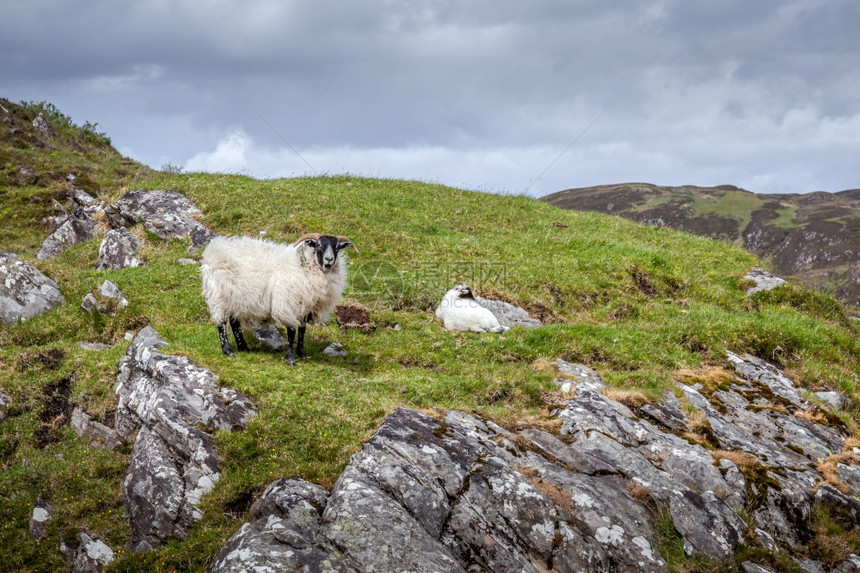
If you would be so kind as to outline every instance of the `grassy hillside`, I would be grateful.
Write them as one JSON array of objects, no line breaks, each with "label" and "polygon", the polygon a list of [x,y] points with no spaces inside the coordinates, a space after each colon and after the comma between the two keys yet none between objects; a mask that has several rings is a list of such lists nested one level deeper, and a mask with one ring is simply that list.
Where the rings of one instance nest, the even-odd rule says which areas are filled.
[{"label": "grassy hillside", "polygon": [[[98,125],[87,121],[79,125],[48,102],[26,102],[14,103],[0,97],[0,230],[0,248],[20,253],[35,253],[45,236],[51,229],[43,220],[55,214],[54,201],[64,203],[72,185],[96,197],[125,183],[147,175],[151,171],[143,165],[124,157],[113,148],[107,135],[99,131]],[[33,121],[41,112],[51,130],[46,136],[33,126]],[[69,181],[70,174],[75,177],[74,182]]]},{"label": "grassy hillside", "polygon": [[[186,540],[175,540],[156,552],[137,556],[121,549],[112,571],[198,571],[246,519],[250,504],[275,477],[298,476],[330,487],[349,458],[394,407],[455,408],[477,413],[509,426],[550,425],[549,413],[560,398],[551,382],[553,361],[560,357],[590,365],[611,384],[651,400],[674,388],[673,379],[724,362],[725,349],[756,354],[780,365],[807,389],[840,389],[859,403],[860,334],[835,300],[795,285],[747,299],[742,275],[758,261],[740,248],[663,228],[646,227],[596,213],[563,211],[530,198],[489,195],[414,182],[337,176],[263,181],[237,175],[156,175],[136,177],[132,188],[175,189],[191,197],[204,212],[202,222],[220,233],[260,235],[285,241],[316,230],[350,236],[361,253],[350,253],[351,280],[344,301],[367,307],[377,328],[373,332],[341,331],[335,324],[308,328],[309,359],[290,369],[279,354],[259,348],[230,360],[222,355],[200,291],[198,268],[177,263],[188,255],[188,240],[163,241],[139,228],[146,266],[115,271],[93,271],[100,241],[81,244],[46,262],[24,257],[58,282],[68,302],[64,307],[0,333],[0,388],[13,398],[9,418],[0,424],[0,510],[7,517],[0,526],[0,560],[9,570],[44,571],[63,569],[58,544],[84,530],[102,537],[116,550],[131,538],[121,504],[121,483],[130,452],[107,452],[87,446],[47,405],[78,404],[98,420],[111,420],[117,364],[127,348],[124,333],[150,323],[169,343],[166,352],[185,355],[219,374],[221,383],[253,397],[260,409],[245,431],[217,435],[223,477],[203,502],[204,517]],[[501,335],[451,334],[434,317],[433,308],[446,289],[464,279],[481,294],[520,304],[548,324],[535,330],[516,329]],[[131,303],[117,318],[92,318],[78,307],[82,298],[107,278],[118,284]],[[38,544],[27,536],[27,523],[37,496],[50,500],[57,511],[46,540]],[[347,357],[327,357],[320,352],[335,340],[350,352]],[[113,344],[109,350],[90,352],[76,345],[80,340]],[[104,199],[117,200],[130,185],[100,190]],[[855,429],[853,407],[843,418]],[[16,224],[0,219],[4,233]]]},{"label": "grassy hillside", "polygon": [[794,276],[810,286],[829,292],[847,304],[860,307],[860,189],[834,193],[818,192],[806,194],[757,194],[729,185],[708,188],[693,186],[668,187],[641,183],[624,183],[566,190],[543,197],[544,201],[565,209],[589,210],[618,215],[635,221],[679,229],[741,246],[770,261],[778,274]]}]

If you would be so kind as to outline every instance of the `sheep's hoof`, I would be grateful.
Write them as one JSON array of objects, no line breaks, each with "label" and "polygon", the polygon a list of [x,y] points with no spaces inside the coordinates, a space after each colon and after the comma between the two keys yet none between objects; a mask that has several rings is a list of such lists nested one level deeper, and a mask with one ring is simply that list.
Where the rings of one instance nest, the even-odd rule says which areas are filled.
[{"label": "sheep's hoof", "polygon": [[224,355],[230,358],[235,358],[235,353],[231,350],[229,351],[223,352]]},{"label": "sheep's hoof", "polygon": [[296,364],[296,360],[293,358],[287,358],[286,360],[286,364],[289,366],[295,366]]}]

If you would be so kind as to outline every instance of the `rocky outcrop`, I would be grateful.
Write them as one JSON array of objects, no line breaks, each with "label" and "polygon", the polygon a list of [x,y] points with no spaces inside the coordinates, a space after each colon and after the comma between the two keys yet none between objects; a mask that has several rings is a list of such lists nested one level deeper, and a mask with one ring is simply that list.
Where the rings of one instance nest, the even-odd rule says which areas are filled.
[{"label": "rocky outcrop", "polygon": [[[512,431],[462,412],[450,411],[437,418],[409,409],[396,410],[352,459],[330,492],[297,478],[274,481],[251,509],[251,521],[242,527],[216,557],[210,571],[245,571],[259,566],[310,571],[668,571],[659,550],[664,541],[657,521],[668,518],[686,553],[724,562],[743,544],[754,543],[769,551],[802,546],[810,540],[809,517],[813,503],[833,504],[856,525],[860,520],[857,483],[846,477],[837,487],[826,484],[816,465],[831,452],[840,452],[847,433],[839,426],[821,422],[826,419],[778,369],[754,357],[729,354],[726,377],[716,388],[705,384],[682,384],[683,398],[668,395],[662,402],[631,408],[607,397],[595,372],[583,366],[557,363],[570,393],[564,407],[556,411],[562,427],[555,434],[535,428]],[[860,476],[859,467],[842,464],[841,476]],[[744,563],[751,572],[768,564]],[[822,564],[806,561],[803,566],[812,571]]]},{"label": "rocky outcrop", "polygon": [[216,234],[194,218],[203,214],[193,202],[177,191],[171,190],[158,190],[154,191],[136,190],[126,194],[105,212],[115,228],[129,227],[137,223],[143,223],[146,229],[164,239],[187,237],[192,238],[192,248],[204,247]]},{"label": "rocky outcrop", "polygon": [[202,516],[198,506],[203,495],[212,489],[220,476],[213,432],[218,429],[233,430],[243,428],[256,410],[248,397],[216,384],[217,376],[184,357],[164,354],[157,350],[167,344],[150,326],[139,332],[120,363],[116,391],[118,401],[115,428],[120,438],[129,439],[137,430],[130,465],[123,483],[125,508],[132,530],[132,550],[148,551],[170,537],[185,537],[191,525]]},{"label": "rocky outcrop", "polygon": [[96,270],[117,269],[140,266],[143,264],[135,255],[140,245],[136,237],[124,227],[108,231],[101,243],[96,266]]},{"label": "rocky outcrop", "polygon": [[0,324],[11,326],[40,314],[52,308],[64,304],[65,300],[56,283],[33,266],[20,260],[13,252],[0,253]]}]

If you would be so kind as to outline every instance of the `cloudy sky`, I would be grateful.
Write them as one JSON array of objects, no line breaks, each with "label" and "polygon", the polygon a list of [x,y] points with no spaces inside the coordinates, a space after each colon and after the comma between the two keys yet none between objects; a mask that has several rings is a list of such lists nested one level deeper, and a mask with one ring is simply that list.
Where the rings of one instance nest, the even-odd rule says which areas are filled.
[{"label": "cloudy sky", "polygon": [[836,191],[860,187],[860,3],[855,0],[621,0],[390,0],[353,2],[325,0],[6,0],[0,10],[0,95],[14,101],[50,101],[79,124],[96,121],[122,153],[150,165],[274,177],[324,173],[414,179],[479,190],[540,195],[571,187],[632,181],[672,185],[737,185],[755,192]]}]

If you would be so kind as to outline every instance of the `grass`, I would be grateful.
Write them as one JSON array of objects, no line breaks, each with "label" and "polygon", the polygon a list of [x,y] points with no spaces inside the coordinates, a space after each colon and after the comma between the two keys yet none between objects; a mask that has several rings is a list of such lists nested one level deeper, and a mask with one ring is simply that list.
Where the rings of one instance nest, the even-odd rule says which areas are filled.
[{"label": "grass", "polygon": [[[314,230],[350,236],[361,253],[351,255],[351,280],[344,300],[369,308],[375,332],[341,331],[334,324],[309,328],[307,346],[311,359],[287,368],[281,355],[256,348],[231,360],[222,355],[201,294],[197,268],[176,263],[189,255],[187,240],[163,241],[139,229],[146,266],[116,271],[94,271],[98,240],[73,247],[53,260],[31,261],[61,285],[67,305],[0,333],[0,388],[12,396],[14,412],[0,427],[0,507],[8,518],[0,527],[0,561],[15,570],[51,570],[61,567],[56,546],[82,529],[101,536],[115,549],[129,542],[129,530],[121,509],[121,483],[129,452],[110,453],[88,447],[65,426],[58,429],[58,440],[40,449],[35,442],[42,389],[65,377],[74,377],[70,399],[98,419],[115,409],[113,393],[117,364],[127,345],[123,334],[149,323],[170,343],[164,351],[185,355],[218,374],[221,383],[253,397],[260,410],[245,431],[217,435],[223,477],[203,502],[204,517],[185,540],[174,540],[149,555],[119,552],[113,571],[199,571],[246,519],[248,505],[273,478],[297,475],[330,488],[344,466],[389,412],[401,406],[430,410],[456,407],[510,425],[546,424],[549,408],[542,397],[553,390],[549,368],[534,367],[562,358],[591,365],[620,394],[636,402],[660,399],[680,370],[702,371],[722,365],[726,350],[752,353],[778,363],[805,386],[837,388],[857,399],[860,347],[857,328],[831,298],[795,287],[749,299],[743,294],[742,275],[758,261],[742,250],[702,238],[593,213],[564,211],[525,197],[489,195],[416,182],[340,176],[268,180],[240,176],[191,173],[138,176],[133,188],[176,189],[192,198],[204,212],[202,222],[222,234],[261,234],[282,242]],[[446,289],[463,279],[478,291],[504,297],[552,322],[536,330],[515,329],[500,336],[448,333],[431,312]],[[91,318],[78,307],[82,297],[107,278],[117,283],[131,304],[115,318]],[[37,495],[50,499],[57,511],[47,539],[38,545],[26,535],[27,522]],[[321,349],[337,340],[350,352],[346,357],[324,357]],[[109,351],[89,352],[76,346],[79,340],[115,344]],[[115,200],[130,187],[122,178],[113,190],[102,189],[103,199]],[[46,366],[36,355],[61,350],[63,358]]]}]

